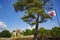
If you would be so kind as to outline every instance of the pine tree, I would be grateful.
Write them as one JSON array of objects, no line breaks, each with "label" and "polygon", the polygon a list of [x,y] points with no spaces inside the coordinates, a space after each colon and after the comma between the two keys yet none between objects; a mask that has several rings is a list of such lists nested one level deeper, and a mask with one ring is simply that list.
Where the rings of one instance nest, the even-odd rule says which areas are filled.
[{"label": "pine tree", "polygon": [[[38,39],[37,38],[38,31],[38,27],[39,23],[43,23],[47,21],[49,19],[51,19],[50,15],[46,13],[46,8],[45,7],[47,6],[45,6],[47,2],[51,1],[49,0],[18,0],[17,2],[13,4],[14,7],[16,12],[21,11],[25,11],[25,14],[22,18],[23,21],[26,22],[31,25],[36,25],[34,35],[34,40]],[[48,6],[48,8],[49,8],[49,7]]]}]

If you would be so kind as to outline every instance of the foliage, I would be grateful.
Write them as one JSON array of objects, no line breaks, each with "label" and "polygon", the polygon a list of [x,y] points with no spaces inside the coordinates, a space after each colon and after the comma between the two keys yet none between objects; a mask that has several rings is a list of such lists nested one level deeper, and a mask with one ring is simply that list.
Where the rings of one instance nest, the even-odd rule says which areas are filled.
[{"label": "foliage", "polygon": [[52,36],[55,37],[60,37],[60,27],[56,27],[52,28]]},{"label": "foliage", "polygon": [[[38,31],[38,35],[44,35],[44,34],[48,36],[56,37],[60,37],[60,27],[55,27],[50,30],[48,30],[43,27],[41,27]],[[30,29],[26,29],[26,32],[25,30],[24,35],[33,35],[34,34],[34,30],[36,29],[28,30]]]},{"label": "foliage", "polygon": [[48,21],[46,20],[51,18],[50,15],[46,14],[45,10],[46,9],[42,7],[46,4],[46,2],[50,1],[48,0],[46,0],[44,3],[43,0],[19,0],[13,5],[14,7],[16,12],[20,11],[18,10],[22,11],[26,10],[26,12],[24,13],[26,13],[22,18],[23,21],[27,22],[31,25],[35,25],[36,24],[35,20],[36,22],[36,15],[38,14],[41,19],[41,20],[38,21],[38,23],[42,23]]},{"label": "foliage", "polygon": [[42,26],[39,30],[38,34],[40,35],[44,35],[44,34],[48,36],[51,36],[51,31],[44,28]]},{"label": "foliage", "polygon": [[32,36],[34,34],[34,30],[36,29],[32,29]]},{"label": "foliage", "polygon": [[26,36],[27,35],[32,35],[32,34],[31,30],[27,29],[26,30],[26,31],[22,34]]},{"label": "foliage", "polygon": [[42,27],[41,27],[39,30],[39,34],[43,35],[44,33],[45,35],[46,29]]},{"label": "foliage", "polygon": [[7,30],[2,30],[4,31],[0,32],[0,37],[3,37],[5,38],[8,37],[6,38],[11,37],[11,33]]}]

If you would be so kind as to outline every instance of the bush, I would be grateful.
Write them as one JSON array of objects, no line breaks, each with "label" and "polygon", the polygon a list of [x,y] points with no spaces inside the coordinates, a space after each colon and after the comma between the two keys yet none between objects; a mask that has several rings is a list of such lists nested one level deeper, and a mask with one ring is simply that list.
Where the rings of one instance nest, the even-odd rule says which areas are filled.
[{"label": "bush", "polygon": [[11,37],[12,34],[7,30],[2,30],[4,31],[0,32],[0,37],[5,37],[3,38],[7,37],[7,38]]}]

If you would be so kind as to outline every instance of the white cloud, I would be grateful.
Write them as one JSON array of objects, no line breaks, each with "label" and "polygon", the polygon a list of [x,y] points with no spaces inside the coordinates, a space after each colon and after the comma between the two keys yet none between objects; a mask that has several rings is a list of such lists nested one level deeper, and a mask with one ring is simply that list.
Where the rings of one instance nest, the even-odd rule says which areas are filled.
[{"label": "white cloud", "polygon": [[1,21],[0,22],[0,27],[3,27],[1,28],[6,27],[7,27],[5,23]]},{"label": "white cloud", "polygon": [[35,24],[34,26],[30,27],[32,26],[30,26],[26,28],[31,30],[35,28]]},{"label": "white cloud", "polygon": [[[25,28],[20,28],[20,30],[24,30],[24,32],[27,28],[28,29],[30,30],[35,29],[35,25],[33,26],[29,26]],[[19,29],[18,27],[17,29]]]},{"label": "white cloud", "polygon": [[26,28],[21,28],[21,30],[26,30]]}]

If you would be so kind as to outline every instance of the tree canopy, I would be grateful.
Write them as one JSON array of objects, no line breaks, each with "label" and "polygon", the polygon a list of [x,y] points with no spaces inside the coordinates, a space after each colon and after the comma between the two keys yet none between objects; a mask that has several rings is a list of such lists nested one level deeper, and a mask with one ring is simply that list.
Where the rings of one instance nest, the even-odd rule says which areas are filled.
[{"label": "tree canopy", "polygon": [[26,13],[22,18],[23,21],[27,22],[31,25],[35,25],[37,23],[35,21],[37,20],[35,20],[37,15],[35,14],[38,14],[40,16],[38,17],[42,19],[38,21],[38,23],[42,23],[47,21],[47,19],[51,18],[50,15],[45,12],[45,8],[43,8],[49,0],[46,0],[45,2],[42,0],[18,0],[14,5],[14,6],[16,12],[21,11],[25,11],[26,9],[26,12],[24,13]]}]

